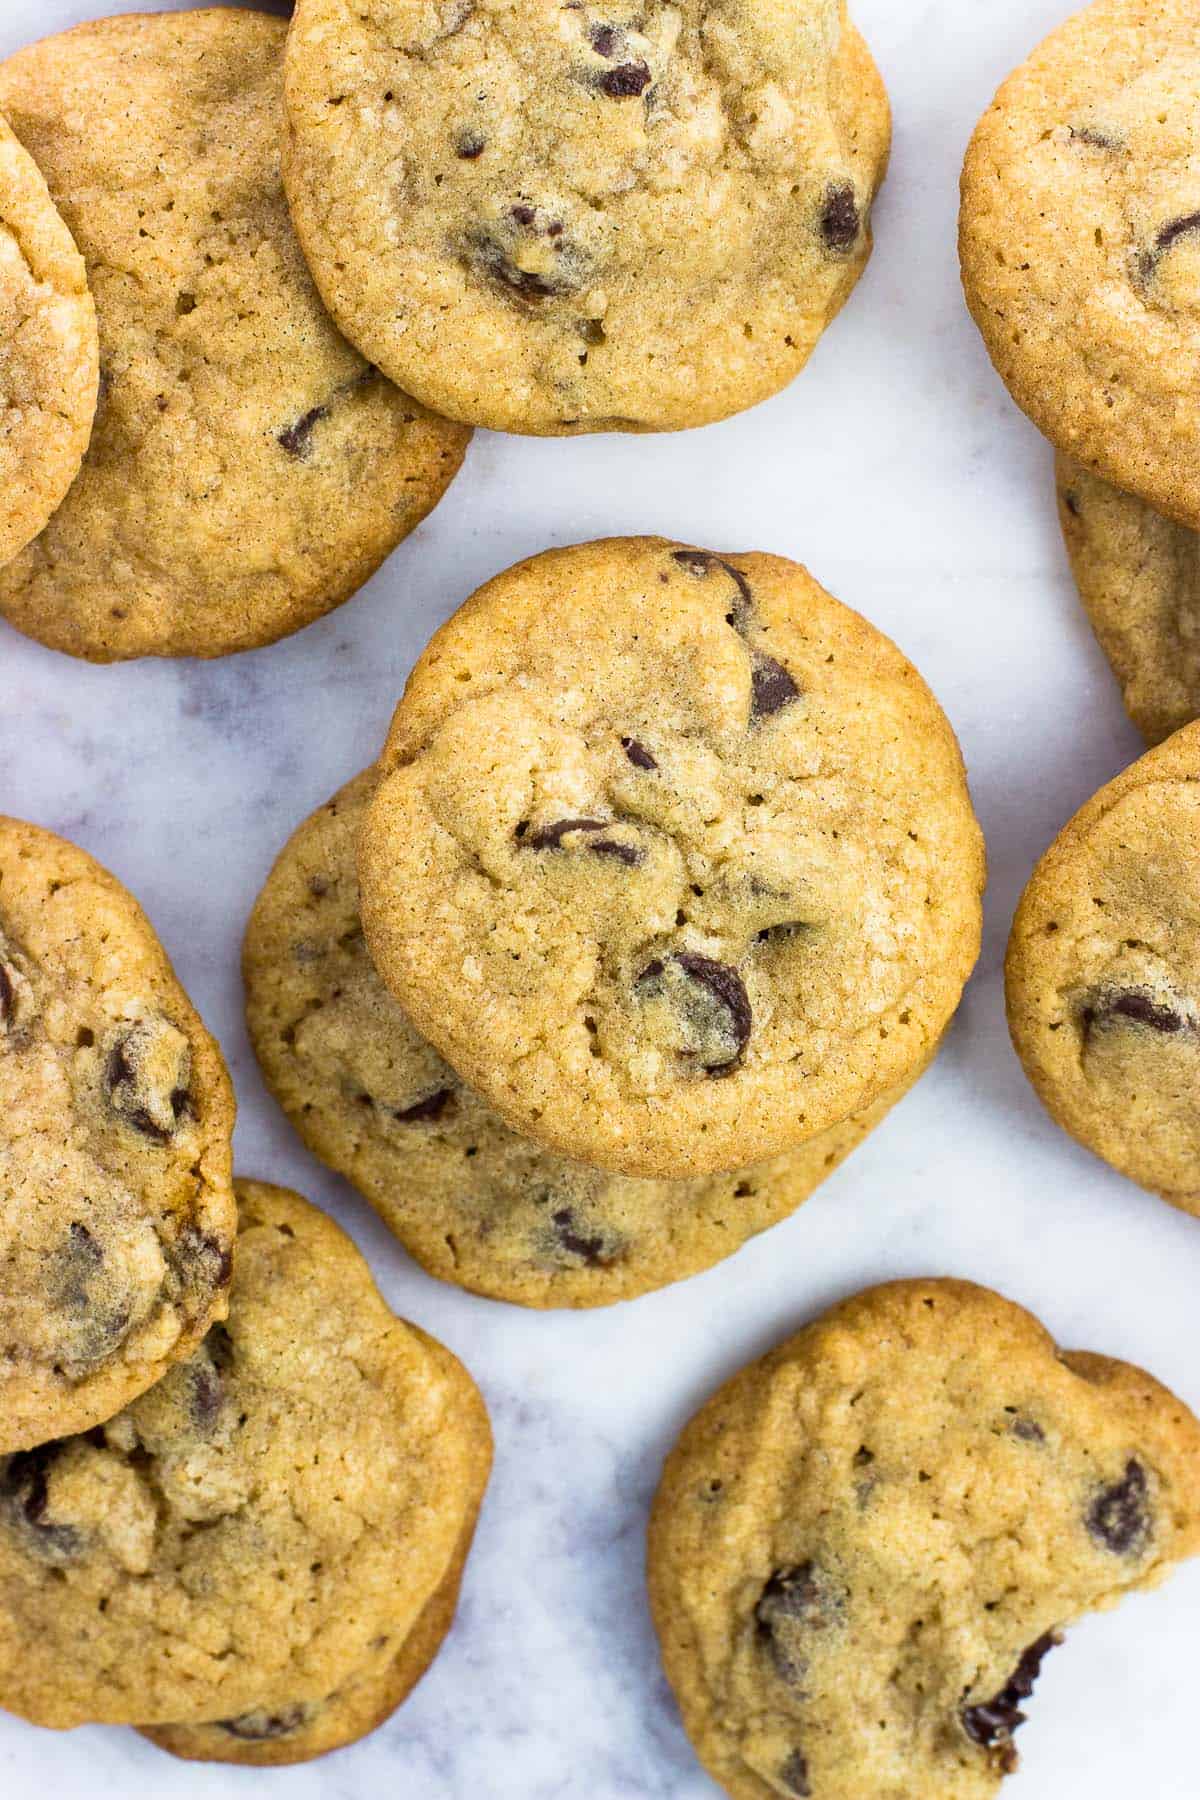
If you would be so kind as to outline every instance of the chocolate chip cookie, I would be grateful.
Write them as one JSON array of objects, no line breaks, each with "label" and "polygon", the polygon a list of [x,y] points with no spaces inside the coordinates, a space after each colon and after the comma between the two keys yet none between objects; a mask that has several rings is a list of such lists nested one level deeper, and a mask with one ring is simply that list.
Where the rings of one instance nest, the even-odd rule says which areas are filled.
[{"label": "chocolate chip cookie", "polygon": [[83,1431],[109,1417],[186,1355],[225,1312],[236,1216],[230,1169],[234,1100],[221,1054],[183,993],[151,925],[130,894],[83,851],[36,826],[0,817],[0,1255],[0,1452],[28,1448],[66,1432]]},{"label": "chocolate chip cookie", "polygon": [[1017,1765],[1014,1742],[1042,1662],[1078,1616],[1162,1579],[1177,1562],[1200,1551],[1200,1425],[1170,1393],[1142,1371],[1091,1353],[1062,1352],[1030,1314],[987,1290],[956,1281],[904,1281],[855,1295],[732,1379],[696,1415],[669,1456],[651,1517],[649,1591],[668,1676],[700,1760],[733,1799],[984,1800]]},{"label": "chocolate chip cookie", "polygon": [[983,856],[955,737],[928,688],[895,646],[793,564],[775,556],[717,554],[655,539],[622,539],[545,552],[488,582],[438,633],[416,665],[383,752],[380,785],[362,826],[359,867],[363,921],[374,963],[417,1029],[513,1129],[575,1159],[628,1175],[683,1179],[742,1167],[796,1149],[911,1079],[936,1047],[978,952]]},{"label": "chocolate chip cookie", "polygon": [[1087,615],[1122,687],[1126,709],[1149,743],[1156,744],[1200,714],[1200,535],[1163,517],[1142,501],[1116,489],[1071,459],[1060,455],[1057,466],[1059,513],[1073,572]]},{"label": "chocolate chip cookie", "polygon": [[35,164],[0,117],[0,565],[8,561],[41,531],[74,480],[90,436],[97,398],[98,346],[95,310],[80,255]]},{"label": "chocolate chip cookie", "polygon": [[187,1361],[102,1428],[0,1462],[0,1705],[39,1724],[65,1728],[87,1720],[160,1726],[211,1724],[204,1736],[239,1760],[292,1760],[361,1734],[399,1698],[398,1668],[414,1679],[448,1624],[454,1588],[488,1475],[492,1445],[483,1403],[465,1371],[443,1347],[390,1314],[351,1240],[295,1194],[254,1182],[238,1182],[239,1236],[229,1314]]},{"label": "chocolate chip cookie", "polygon": [[1200,729],[1195,722],[1150,751],[1095,795],[1070,821],[1038,864],[1015,915],[1006,964],[1008,1017],[1014,1045],[1040,1098],[1057,1123],[1123,1173],[1187,1211],[1200,1214],[1200,1125],[1195,1100],[1200,1070]]},{"label": "chocolate chip cookie", "polygon": [[518,0],[502,9],[461,0],[298,0],[288,47],[285,181],[297,229],[327,305],[348,337],[394,380],[446,416],[502,430],[543,434],[687,428],[725,417],[773,394],[796,375],[857,281],[870,252],[870,208],[886,166],[891,128],[884,85],[841,0],[802,0],[790,7],[676,5]]},{"label": "chocolate chip cookie", "polygon": [[1193,0],[1095,0],[1052,34],[1004,84],[974,134],[963,172],[960,242],[965,296],[994,363],[1015,400],[1055,445],[1107,480],[1188,527],[1200,527],[1200,400],[1194,375],[1200,348],[1200,21]]},{"label": "chocolate chip cookie", "polygon": [[278,170],[285,21],[245,10],[215,9],[130,16],[91,23],[23,50],[0,67],[0,105],[39,164],[84,253],[96,298],[101,340],[101,397],[93,441],[73,489],[43,534],[0,574],[0,611],[26,633],[58,649],[101,662],[144,655],[219,655],[272,641],[307,624],[349,597],[438,500],[461,462],[468,433],[433,417],[384,379],[341,338],[320,303],[289,222]]},{"label": "chocolate chip cookie", "polygon": [[250,919],[243,956],[250,1035],[266,1081],[309,1148],[356,1185],[417,1260],[437,1277],[494,1298],[541,1307],[602,1305],[634,1296],[705,1269],[796,1209],[863,1139],[899,1096],[894,1092],[787,1155],[729,1175],[668,1182],[615,1176],[560,1157],[511,1131],[419,1035],[373,969],[362,929],[354,864],[355,842],[377,778],[367,770],[300,826],[277,861]]}]

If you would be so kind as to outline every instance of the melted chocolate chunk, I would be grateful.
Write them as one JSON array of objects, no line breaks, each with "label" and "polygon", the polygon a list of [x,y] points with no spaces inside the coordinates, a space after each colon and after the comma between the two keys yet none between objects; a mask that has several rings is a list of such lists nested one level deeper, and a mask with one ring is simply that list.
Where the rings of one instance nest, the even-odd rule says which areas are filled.
[{"label": "melted chocolate chunk", "polygon": [[186,1225],[180,1233],[172,1253],[172,1260],[185,1283],[191,1287],[201,1283],[208,1289],[227,1286],[232,1273],[233,1261],[232,1248],[224,1245],[213,1235],[202,1231],[193,1225]]},{"label": "melted chocolate chunk", "polygon": [[643,771],[657,771],[659,766],[652,754],[638,740],[628,737],[622,737],[621,742],[627,758],[632,765]]},{"label": "melted chocolate chunk", "polygon": [[1111,151],[1121,147],[1121,142],[1119,138],[1097,127],[1085,125],[1070,128],[1072,140],[1090,147]]},{"label": "melted chocolate chunk", "polygon": [[623,64],[603,73],[596,82],[597,88],[609,98],[620,99],[639,97],[650,84],[652,77],[648,66],[642,59]]},{"label": "melted chocolate chunk", "polygon": [[1154,277],[1163,258],[1184,238],[1200,232],[1200,213],[1194,213],[1171,220],[1161,228],[1150,246],[1141,248],[1136,255],[1136,270],[1143,283],[1149,283]]},{"label": "melted chocolate chunk", "polygon": [[750,583],[741,571],[711,552],[684,548],[672,553],[672,559],[698,577],[708,576],[715,568],[723,571],[734,583],[738,591],[733,610],[727,617],[727,622],[741,635],[745,635],[752,621],[753,599]]},{"label": "melted chocolate chunk", "polygon": [[461,132],[456,141],[456,155],[462,160],[475,160],[481,155],[487,143],[481,132],[468,128]]},{"label": "melted chocolate chunk", "polygon": [[644,860],[644,852],[636,846],[610,839],[592,838],[587,845],[587,849],[590,854],[610,858],[630,867],[640,866]]},{"label": "melted chocolate chunk", "polygon": [[757,720],[772,716],[785,708],[799,697],[799,689],[787,670],[772,658],[756,652],[753,659],[752,679],[751,718]]},{"label": "melted chocolate chunk", "polygon": [[831,185],[827,188],[820,216],[820,230],[822,239],[828,249],[843,255],[853,249],[859,238],[861,222],[854,187],[848,181]]},{"label": "melted chocolate chunk", "polygon": [[74,1527],[53,1521],[49,1509],[48,1473],[61,1451],[62,1445],[51,1443],[30,1451],[17,1453],[0,1466],[0,1494],[16,1523],[31,1534],[31,1540],[39,1554],[55,1561],[68,1560],[79,1553],[82,1543],[81,1535]]},{"label": "melted chocolate chunk", "polygon": [[580,1227],[576,1216],[572,1210],[565,1208],[557,1211],[551,1216],[557,1242],[570,1257],[592,1268],[603,1267],[614,1259],[603,1235],[585,1233]]},{"label": "melted chocolate chunk", "polygon": [[740,1063],[750,1037],[752,1028],[752,1010],[741,975],[733,967],[691,952],[679,952],[674,959],[682,971],[694,982],[711,994],[728,1015],[730,1035],[735,1046],[729,1058],[705,1065],[705,1073],[714,1076],[726,1076]]},{"label": "melted chocolate chunk", "polygon": [[187,1039],[165,1020],[143,1020],[128,1030],[110,1047],[102,1081],[113,1111],[126,1125],[156,1144],[167,1145],[189,1108],[191,1061]]},{"label": "melted chocolate chunk", "polygon": [[394,1116],[397,1121],[405,1123],[440,1119],[455,1097],[455,1090],[451,1088],[442,1088],[404,1108],[394,1110]]},{"label": "melted chocolate chunk", "polygon": [[305,461],[311,453],[313,433],[317,424],[329,416],[328,407],[319,404],[276,435],[277,442],[291,457]]},{"label": "melted chocolate chunk", "polygon": [[[511,205],[506,220],[493,227],[475,226],[467,232],[463,241],[467,261],[484,277],[496,283],[518,299],[532,304],[578,291],[586,277],[586,257],[565,238],[562,221],[540,215],[537,209],[524,201]],[[522,268],[515,254],[521,237],[545,237],[551,241],[556,259],[553,269],[533,271]]]},{"label": "melted chocolate chunk", "polygon": [[221,1729],[239,1740],[250,1742],[260,1742],[284,1737],[292,1734],[308,1722],[314,1710],[313,1706],[298,1704],[273,1713],[257,1710],[218,1723]]},{"label": "melted chocolate chunk", "polygon": [[759,1639],[769,1654],[779,1675],[792,1685],[800,1685],[806,1670],[805,1639],[809,1633],[827,1630],[837,1622],[841,1609],[840,1598],[812,1561],[775,1571],[768,1580],[756,1605],[754,1616]]},{"label": "melted chocolate chunk", "polygon": [[[990,1701],[962,1708],[961,1716],[964,1729],[973,1742],[985,1748],[1007,1743],[1013,1732],[1027,1719],[1019,1703],[1030,1698],[1045,1656],[1061,1641],[1057,1633],[1052,1631],[1044,1635],[1024,1652],[1013,1675],[1003,1689]],[[1007,1767],[1015,1767],[1015,1757]]]},{"label": "melted chocolate chunk", "polygon": [[565,836],[573,832],[590,833],[608,830],[612,822],[586,818],[559,820],[529,835],[526,829],[518,828],[518,837],[525,848],[538,851],[560,849]]},{"label": "melted chocolate chunk", "polygon": [[1151,1526],[1147,1478],[1144,1469],[1135,1459],[1129,1459],[1122,1479],[1102,1491],[1093,1502],[1086,1516],[1087,1527],[1093,1538],[1114,1554],[1126,1555],[1141,1549],[1149,1535]]},{"label": "melted chocolate chunk", "polygon": [[1161,1034],[1174,1035],[1184,1030],[1187,1023],[1181,1014],[1171,1008],[1157,1004],[1148,993],[1137,990],[1124,990],[1101,995],[1085,1008],[1082,1015],[1084,1027],[1089,1031],[1112,1020],[1124,1020],[1143,1025]]},{"label": "melted chocolate chunk", "polygon": [[794,1750],[788,1757],[780,1771],[780,1778],[788,1793],[798,1797],[798,1800],[809,1800],[812,1794],[806,1757],[800,1750]]}]

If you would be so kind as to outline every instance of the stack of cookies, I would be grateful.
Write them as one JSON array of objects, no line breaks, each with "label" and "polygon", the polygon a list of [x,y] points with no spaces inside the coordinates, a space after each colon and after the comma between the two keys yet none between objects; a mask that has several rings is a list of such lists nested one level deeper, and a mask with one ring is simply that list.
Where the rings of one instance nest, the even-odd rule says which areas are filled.
[{"label": "stack of cookies", "polygon": [[1083,602],[1150,752],[1085,804],[1039,863],[1014,923],[1007,965],[1008,1008],[1014,1044],[1038,1092],[1057,1121],[1123,1173],[1193,1213],[1200,1213],[1200,1136],[1192,1100],[1199,1071],[1197,985],[1200,980],[1200,890],[1194,865],[1196,784],[1200,777],[1200,410],[1195,375],[1200,349],[1200,189],[1196,171],[1200,20],[1190,0],[1096,0],[1049,37],[1003,85],[973,136],[963,172],[960,241],[965,296],[997,369],[1016,400],[1057,448],[1060,519]]},{"label": "stack of cookies", "polygon": [[0,1289],[0,1702],[42,1726],[132,1722],[179,1756],[261,1763],[298,1761],[358,1738],[395,1707],[428,1666],[449,1626],[491,1459],[488,1419],[472,1381],[446,1349],[388,1312],[360,1255],[338,1227],[293,1193],[230,1177],[234,1100],[222,1056],[185,996],[149,923],[129,893],[79,849],[35,827],[0,819],[0,1062],[3,1285]]}]

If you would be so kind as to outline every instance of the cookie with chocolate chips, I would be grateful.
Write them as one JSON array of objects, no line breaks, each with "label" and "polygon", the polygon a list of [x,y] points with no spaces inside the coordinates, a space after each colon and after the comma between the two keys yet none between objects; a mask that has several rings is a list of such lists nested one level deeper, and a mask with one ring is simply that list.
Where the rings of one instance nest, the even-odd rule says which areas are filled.
[{"label": "cookie with chocolate chips", "polygon": [[298,0],[287,51],[285,181],[296,227],[326,303],[346,335],[384,372],[445,416],[506,431],[542,434],[688,428],[725,417],[775,393],[797,374],[862,272],[871,249],[870,210],[886,166],[891,128],[883,82],[842,0],[800,0],[786,8],[618,3],[518,0],[502,9],[461,0]]},{"label": "cookie with chocolate chips", "polygon": [[863,1139],[899,1097],[895,1092],[786,1155],[732,1174],[677,1181],[628,1178],[568,1160],[511,1131],[418,1033],[375,972],[362,931],[354,857],[359,828],[377,781],[367,770],[301,825],[279,856],[249,922],[243,955],[250,1036],[267,1082],[309,1148],[356,1185],[420,1264],[440,1278],[494,1298],[539,1307],[604,1305],[685,1278],[733,1253],[749,1238],[793,1212]]},{"label": "cookie with chocolate chips", "polygon": [[960,249],[967,302],[998,371],[1016,401],[1054,444],[1106,480],[1190,528],[1200,528],[1200,405],[1195,378],[1200,339],[1200,21],[1193,0],[1096,0],[1054,32],[1002,86],[971,140],[963,172]]},{"label": "cookie with chocolate chips", "polygon": [[289,221],[279,173],[285,20],[231,8],[128,16],[90,23],[21,51],[0,67],[0,106],[42,170],[86,260],[98,309],[101,358],[100,404],[92,444],[69,494],[44,531],[0,575],[0,613],[42,643],[98,662],[148,655],[213,656],[265,644],[304,626],[348,598],[436,503],[461,463],[468,433],[433,417],[377,373],[338,333],[320,302]]},{"label": "cookie with chocolate chips", "polygon": [[956,740],[930,691],[896,647],[793,564],[767,555],[722,556],[656,539],[622,539],[543,553],[488,582],[436,635],[414,669],[382,755],[380,785],[361,828],[359,862],[363,924],[375,966],[418,1030],[512,1129],[567,1155],[625,1175],[675,1179],[731,1170],[794,1150],[911,1080],[939,1041],[978,951],[983,857]]},{"label": "cookie with chocolate chips", "polygon": [[221,1054],[183,993],[151,925],[128,891],[80,849],[33,825],[0,817],[0,1189],[0,1452],[25,1448],[103,1420],[155,1381],[224,1315],[236,1218],[230,1171],[234,1100]]},{"label": "cookie with chocolate chips", "polygon": [[902,1281],[853,1296],[733,1378],[696,1414],[669,1455],[651,1516],[648,1563],[651,1604],[668,1676],[699,1759],[733,1800],[934,1800],[986,1800],[1018,1765],[1014,1737],[1025,1718],[1041,1665],[1079,1616],[1162,1580],[1179,1561],[1200,1551],[1200,1423],[1148,1374],[1098,1355],[1060,1351],[1035,1318],[994,1293],[959,1281]]},{"label": "cookie with chocolate chips", "polygon": [[439,1343],[390,1314],[354,1245],[333,1223],[294,1194],[255,1182],[238,1182],[239,1235],[228,1319],[155,1387],[99,1429],[0,1461],[0,1705],[39,1724],[62,1728],[88,1721],[141,1724],[181,1754],[248,1762],[294,1762],[351,1741],[385,1717],[431,1661],[452,1617],[458,1583],[491,1464],[491,1439],[483,1403],[464,1368]]},{"label": "cookie with chocolate chips", "polygon": [[0,566],[9,560],[42,530],[74,479],[90,437],[97,399],[98,343],[95,310],[80,254],[35,164],[0,117]]},{"label": "cookie with chocolate chips", "polygon": [[1200,1215],[1200,1123],[1195,1104],[1200,1063],[1200,723],[1190,724],[1143,756],[1082,807],[1038,863],[1014,919],[1006,963],[1008,1017],[1014,1045],[1041,1100],[1059,1124],[1118,1170],[1183,1209]]},{"label": "cookie with chocolate chips", "polygon": [[1122,688],[1125,709],[1150,744],[1155,744],[1200,715],[1200,534],[1164,517],[1138,498],[1119,491],[1074,460],[1060,455],[1056,468],[1060,518],[1075,580],[1089,620]]}]

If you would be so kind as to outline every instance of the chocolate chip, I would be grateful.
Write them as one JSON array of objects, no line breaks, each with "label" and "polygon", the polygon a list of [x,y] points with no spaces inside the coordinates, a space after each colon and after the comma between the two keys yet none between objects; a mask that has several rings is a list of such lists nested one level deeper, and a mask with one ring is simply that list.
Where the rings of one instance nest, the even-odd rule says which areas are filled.
[{"label": "chocolate chip", "polygon": [[527,228],[533,226],[536,220],[536,209],[524,203],[513,204],[510,210],[510,217],[519,225]]},{"label": "chocolate chip", "polygon": [[112,1110],[125,1124],[154,1143],[164,1145],[171,1140],[190,1104],[191,1054],[186,1037],[167,1021],[150,1019],[135,1024],[112,1044],[105,1064],[103,1082]]},{"label": "chocolate chip", "polygon": [[456,141],[456,155],[462,160],[475,160],[481,155],[487,143],[482,133],[473,129],[464,129],[459,135]]},{"label": "chocolate chip", "polygon": [[706,576],[716,569],[723,571],[734,583],[738,591],[733,610],[727,617],[727,622],[742,635],[750,628],[753,614],[753,598],[750,583],[740,570],[711,552],[701,550],[683,549],[672,553],[672,559],[698,577]]},{"label": "chocolate chip", "polygon": [[613,60],[619,55],[625,39],[624,33],[610,25],[594,25],[589,32],[589,40],[596,53],[608,60]]},{"label": "chocolate chip", "polygon": [[311,452],[312,438],[316,425],[329,416],[328,407],[319,404],[276,435],[277,441],[288,454],[299,460],[306,460]]},{"label": "chocolate chip", "polygon": [[812,1794],[806,1757],[798,1750],[794,1750],[788,1757],[781,1769],[779,1777],[788,1793],[798,1797],[798,1800],[808,1800]]},{"label": "chocolate chip", "polygon": [[66,1561],[78,1554],[82,1546],[81,1534],[72,1526],[55,1522],[50,1515],[48,1473],[63,1449],[60,1444],[50,1443],[29,1451],[16,1454],[0,1465],[0,1492],[14,1521],[31,1534],[31,1539],[39,1554],[55,1561]]},{"label": "chocolate chip", "polygon": [[220,1288],[227,1285],[232,1274],[233,1258],[231,1247],[222,1244],[215,1236],[189,1224],[182,1229],[172,1251],[172,1260],[185,1283],[190,1286],[201,1284],[207,1289]]},{"label": "chocolate chip", "polygon": [[[1019,1704],[1031,1696],[1045,1656],[1062,1641],[1055,1631],[1045,1634],[1024,1652],[1010,1681],[992,1700],[963,1708],[961,1714],[964,1729],[973,1742],[985,1748],[1007,1743],[1013,1732],[1027,1719]],[[1015,1767],[1015,1757],[1004,1762],[1009,1772]]]},{"label": "chocolate chip", "polygon": [[706,1075],[724,1079],[739,1066],[752,1031],[752,1012],[745,986],[737,969],[694,952],[674,952],[668,964],[657,958],[645,966],[634,983],[644,998],[667,995],[680,1013],[695,1042],[680,1052],[681,1056],[699,1058]]},{"label": "chocolate chip", "polygon": [[1013,1420],[1011,1428],[1013,1434],[1022,1441],[1034,1443],[1045,1443],[1045,1433],[1041,1426],[1035,1421],[1026,1417],[1018,1417]]},{"label": "chocolate chip", "polygon": [[627,758],[632,765],[644,771],[657,771],[659,766],[652,754],[638,740],[628,737],[622,737],[621,742]]},{"label": "chocolate chip", "polygon": [[190,1410],[197,1427],[204,1433],[209,1432],[219,1416],[224,1400],[224,1388],[217,1370],[205,1356],[199,1356],[188,1365],[187,1369],[190,1390],[189,1399]]},{"label": "chocolate chip", "polygon": [[612,822],[586,818],[559,820],[529,835],[527,827],[519,827],[517,835],[524,848],[535,850],[555,850],[561,848],[563,837],[575,832],[590,833],[607,830]]},{"label": "chocolate chip", "polygon": [[837,1591],[811,1561],[800,1565],[777,1570],[769,1578],[755,1607],[754,1616],[759,1639],[768,1652],[780,1676],[792,1685],[799,1685],[807,1669],[806,1640],[809,1634],[828,1630],[837,1623],[841,1615],[843,1602]]},{"label": "chocolate chip", "polygon": [[741,1060],[750,1037],[752,1028],[752,1010],[742,978],[736,969],[712,959],[689,952],[679,952],[674,959],[689,979],[711,994],[728,1015],[730,1035],[734,1043],[733,1052],[728,1058],[704,1065],[708,1075],[721,1076],[731,1073]]},{"label": "chocolate chip", "polygon": [[1131,1458],[1120,1481],[1104,1489],[1093,1502],[1086,1516],[1087,1529],[1095,1539],[1114,1554],[1125,1555],[1141,1549],[1150,1532],[1151,1524],[1148,1500],[1148,1484],[1146,1474],[1140,1463]]},{"label": "chocolate chip", "polygon": [[1090,147],[1111,151],[1121,148],[1121,140],[1113,134],[1096,127],[1084,125],[1070,128],[1072,140]]},{"label": "chocolate chip", "polygon": [[556,1211],[551,1218],[558,1244],[571,1257],[593,1268],[605,1266],[614,1259],[603,1235],[585,1233],[579,1226],[576,1216],[572,1210],[564,1208]]},{"label": "chocolate chip", "polygon": [[644,61],[639,60],[618,66],[603,73],[595,84],[602,93],[611,98],[618,99],[639,97],[649,85],[652,79],[650,69]]},{"label": "chocolate chip", "polygon": [[756,720],[772,716],[785,708],[799,697],[799,688],[787,670],[772,658],[756,652],[753,659],[752,674],[751,719]]},{"label": "chocolate chip", "polygon": [[1168,252],[1183,237],[1200,232],[1200,213],[1194,213],[1172,220],[1160,230],[1155,241],[1155,250],[1160,257]]},{"label": "chocolate chip", "polygon": [[439,1119],[455,1097],[455,1090],[451,1088],[442,1088],[402,1109],[394,1109],[393,1115],[397,1121],[406,1123]]},{"label": "chocolate chip", "polygon": [[7,966],[0,961],[0,1024],[7,1026],[15,1010],[15,986]]},{"label": "chocolate chip", "polygon": [[861,228],[861,222],[854,187],[847,182],[828,185],[820,216],[820,232],[825,245],[832,251],[843,254],[851,250],[858,241]]},{"label": "chocolate chip", "polygon": [[610,839],[592,838],[587,845],[587,849],[590,854],[613,859],[629,867],[640,866],[644,860],[644,852],[636,846]]},{"label": "chocolate chip", "polygon": [[1085,1029],[1089,1031],[1114,1019],[1124,1020],[1143,1025],[1161,1034],[1174,1035],[1184,1030],[1187,1023],[1181,1014],[1169,1007],[1158,1004],[1147,992],[1129,989],[1100,995],[1084,1009],[1082,1016]]},{"label": "chocolate chip", "polygon": [[1080,517],[1081,511],[1077,495],[1072,491],[1066,490],[1061,493],[1062,502],[1066,510],[1071,516],[1076,518]]},{"label": "chocolate chip", "polygon": [[[468,230],[464,240],[466,260],[482,275],[503,287],[507,292],[524,301],[533,302],[554,298],[576,291],[583,285],[584,260],[576,249],[556,243],[556,249],[561,250],[562,260],[551,272],[536,272],[521,268],[504,242],[482,226]],[[516,225],[532,227],[536,218],[535,209],[521,204],[510,209],[510,217]],[[549,226],[545,235],[561,240],[561,224],[556,232]]]},{"label": "chocolate chip", "polygon": [[272,1713],[261,1710],[254,1710],[234,1718],[218,1721],[219,1727],[230,1735],[242,1741],[255,1742],[266,1741],[287,1736],[295,1732],[308,1722],[315,1710],[311,1705],[297,1704]]}]

